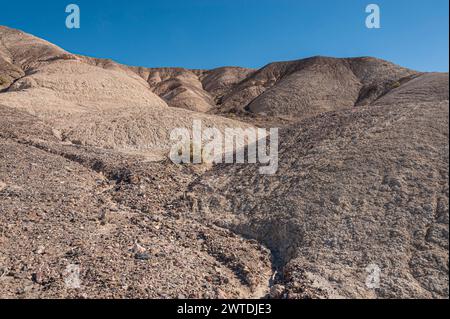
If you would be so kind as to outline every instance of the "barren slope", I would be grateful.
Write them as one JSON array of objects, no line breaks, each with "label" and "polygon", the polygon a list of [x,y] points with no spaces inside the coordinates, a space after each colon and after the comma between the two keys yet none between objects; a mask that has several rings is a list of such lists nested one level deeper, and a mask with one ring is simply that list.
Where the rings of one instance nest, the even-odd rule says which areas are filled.
[{"label": "barren slope", "polygon": [[[202,120],[204,125],[223,129],[227,127],[247,127],[248,125],[219,117],[200,114],[181,109],[171,108],[151,90],[165,97],[164,91],[174,80],[170,80],[151,88],[147,82],[131,70],[112,61],[72,55],[57,47],[37,38],[19,31],[3,27],[0,30],[0,61],[4,61],[4,68],[0,63],[0,75],[6,79],[15,76],[14,80],[7,80],[7,86],[0,96],[0,104],[22,109],[41,118],[52,126],[58,136],[67,142],[116,149],[128,152],[150,153],[150,155],[167,153],[169,145],[169,134],[173,128],[184,127],[192,127],[193,118]],[[174,98],[167,100],[205,107],[202,111],[207,111],[208,107],[196,98],[186,101],[187,93],[176,94],[172,91],[166,92]],[[201,90],[201,84],[193,72],[191,77],[184,75],[179,78],[198,81],[191,86],[204,98],[209,94]],[[151,73],[155,78],[160,73]]]},{"label": "barren slope", "polygon": [[148,82],[152,90],[167,102],[171,106],[201,112],[207,112],[215,109],[222,96],[225,94],[235,85],[246,78],[254,70],[236,67],[226,67],[210,70],[191,70],[180,68],[153,68],[131,67],[129,68]]},{"label": "barren slope", "polygon": [[369,104],[392,89],[395,84],[403,79],[416,75],[417,72],[400,67],[386,61],[372,58],[361,58],[339,59],[323,57],[315,57],[296,61],[273,63],[254,73],[223,97],[221,107],[224,112],[247,110],[254,113],[260,113],[275,116],[288,116],[296,118],[304,118],[322,113],[322,112],[350,108],[356,105],[364,105]]},{"label": "barren slope", "polygon": [[[278,280],[288,297],[415,298],[448,298],[448,128],[449,106],[447,102],[439,102],[367,107],[338,113],[330,113],[301,122],[282,132],[280,152],[280,169],[275,176],[269,177],[258,174],[258,165],[221,165],[207,173],[190,186],[191,200],[178,202],[185,215],[200,220],[206,219],[218,225],[262,242],[272,250],[283,274]],[[369,290],[365,284],[368,274],[365,267],[376,263],[381,269],[381,289]],[[190,207],[197,201],[202,209],[194,210]]]},{"label": "barren slope", "polygon": [[448,73],[428,73],[419,76],[394,89],[374,102],[375,105],[391,104],[395,104],[409,102],[413,103],[416,102],[436,102],[449,100],[449,77]]},{"label": "barren slope", "polygon": [[[77,146],[63,145],[53,136],[51,128],[37,118],[15,109],[0,106],[0,248],[0,298],[228,298],[260,296],[260,291],[266,291],[271,273],[270,253],[257,243],[246,240],[226,230],[173,215],[164,209],[164,205],[175,196],[182,194],[186,184],[200,172],[188,167],[180,167],[167,162],[149,163],[142,158]],[[64,283],[68,277],[67,266],[80,266],[81,288],[74,289]]]}]

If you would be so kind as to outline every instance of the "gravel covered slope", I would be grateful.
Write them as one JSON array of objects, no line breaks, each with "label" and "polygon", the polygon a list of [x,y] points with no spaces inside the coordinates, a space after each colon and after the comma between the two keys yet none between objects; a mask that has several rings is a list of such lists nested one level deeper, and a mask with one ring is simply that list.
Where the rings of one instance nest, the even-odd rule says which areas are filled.
[{"label": "gravel covered slope", "polygon": [[[193,200],[180,204],[186,214],[200,220],[206,219],[218,225],[250,238],[256,239],[270,248],[276,257],[281,275],[279,281],[288,297],[303,297],[306,290],[311,297],[390,298],[448,298],[448,116],[449,106],[447,102],[438,102],[366,107],[338,113],[329,113],[298,123],[283,131],[280,138],[280,167],[277,175],[268,177],[258,174],[258,167],[253,165],[221,165],[210,171],[189,186],[193,196],[205,209],[196,211],[189,209]],[[381,268],[381,288],[376,290],[368,289],[365,284],[367,274],[366,267],[373,263]]]},{"label": "gravel covered slope", "polygon": [[[176,166],[166,162],[150,163],[137,156],[126,156],[102,150],[61,144],[52,134],[52,129],[35,117],[10,108],[0,107],[0,238],[0,298],[240,298],[261,297],[268,292],[268,284],[272,271],[270,252],[256,242],[247,240],[225,229],[181,217],[168,211],[164,205],[175,196],[180,196],[187,183],[200,174],[193,168]],[[71,267],[79,267],[80,288],[75,289],[65,282],[70,276]]]}]

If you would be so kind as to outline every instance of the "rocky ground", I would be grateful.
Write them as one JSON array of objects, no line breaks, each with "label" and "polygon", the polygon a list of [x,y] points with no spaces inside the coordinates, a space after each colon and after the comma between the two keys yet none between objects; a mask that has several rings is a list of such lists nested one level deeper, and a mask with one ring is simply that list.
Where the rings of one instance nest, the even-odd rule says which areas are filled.
[{"label": "rocky ground", "polygon": [[[0,26],[0,298],[448,298],[448,154],[448,74],[415,72],[375,58],[337,59],[318,57],[299,61],[273,63],[259,70],[227,67],[214,70],[154,69],[123,66],[111,61],[73,55],[45,41],[16,30]],[[261,176],[256,165],[176,165],[167,159],[169,131],[175,127],[190,127],[195,118],[222,131],[228,127],[280,127],[280,166],[275,176]],[[380,286],[367,287],[368,265],[380,268]]]},{"label": "rocky ground", "polygon": [[[263,297],[272,273],[270,252],[256,241],[246,240],[232,232],[208,223],[200,223],[175,213],[166,207],[173,197],[182,196],[188,183],[202,172],[193,167],[176,166],[168,162],[146,162],[141,157],[123,156],[114,152],[63,144],[52,135],[51,129],[32,116],[1,106],[2,121],[0,168],[1,189],[0,193],[1,297],[63,297],[194,298]],[[68,289],[65,284],[65,269],[71,265],[79,265],[81,273],[81,289]]]},{"label": "rocky ground", "polygon": [[[258,167],[247,165],[220,165],[206,173],[188,186],[193,199],[191,204],[181,201],[181,211],[195,219],[206,220],[263,243],[272,251],[274,265],[284,273],[280,282],[288,297],[303,297],[307,290],[310,297],[382,298],[435,297],[448,297],[448,131],[443,131],[442,127],[448,127],[448,102],[405,104],[399,106],[365,107],[345,112],[327,114],[300,122],[282,130],[279,172],[274,176],[258,175]],[[372,264],[378,265],[382,272],[381,288],[372,291],[365,287],[366,267]],[[196,205],[203,209],[193,209]]]}]

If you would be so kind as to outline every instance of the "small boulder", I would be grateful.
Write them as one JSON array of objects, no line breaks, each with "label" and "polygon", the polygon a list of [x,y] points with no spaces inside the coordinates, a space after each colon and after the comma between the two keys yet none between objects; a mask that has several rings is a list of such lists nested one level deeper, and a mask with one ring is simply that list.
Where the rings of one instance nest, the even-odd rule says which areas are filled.
[{"label": "small boulder", "polygon": [[285,291],[285,287],[281,285],[275,285],[271,287],[270,292],[270,298],[273,299],[282,299],[284,295]]}]

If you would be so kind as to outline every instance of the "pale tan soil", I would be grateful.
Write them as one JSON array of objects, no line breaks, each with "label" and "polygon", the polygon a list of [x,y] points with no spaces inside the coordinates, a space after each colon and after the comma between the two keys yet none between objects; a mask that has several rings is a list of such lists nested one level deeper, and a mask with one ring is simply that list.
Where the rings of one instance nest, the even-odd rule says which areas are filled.
[{"label": "pale tan soil", "polygon": [[[319,57],[289,62],[273,63],[259,70],[229,67],[214,70],[160,69],[129,67],[107,60],[73,55],[45,41],[16,30],[0,26],[0,298],[264,298],[448,298],[448,74],[415,72],[375,58],[336,59]],[[273,177],[258,174],[259,165],[175,165],[167,159],[170,131],[176,127],[191,127],[193,119],[201,119],[204,125],[224,130],[228,127],[280,127],[280,168]],[[381,270],[381,288],[372,290],[365,285],[368,264],[377,264]],[[81,288],[66,286],[67,266],[79,265]]]},{"label": "pale tan soil", "polygon": [[[224,127],[250,127],[248,125],[211,115],[206,115],[181,109],[171,108],[154,93],[147,82],[127,68],[110,61],[73,56],[54,46],[45,47],[47,43],[30,35],[2,27],[0,34],[2,41],[0,45],[0,61],[27,61],[16,64],[26,74],[12,82],[8,88],[0,96],[0,104],[25,110],[31,114],[36,115],[54,128],[65,142],[120,150],[129,153],[157,153],[155,158],[161,158],[161,154],[167,154],[170,143],[169,135],[173,128],[191,127],[194,119],[202,120],[204,126],[215,127],[223,131]],[[61,53],[70,58],[59,59]],[[26,60],[24,50],[30,55]],[[45,60],[40,52],[40,50],[45,52]]]}]

